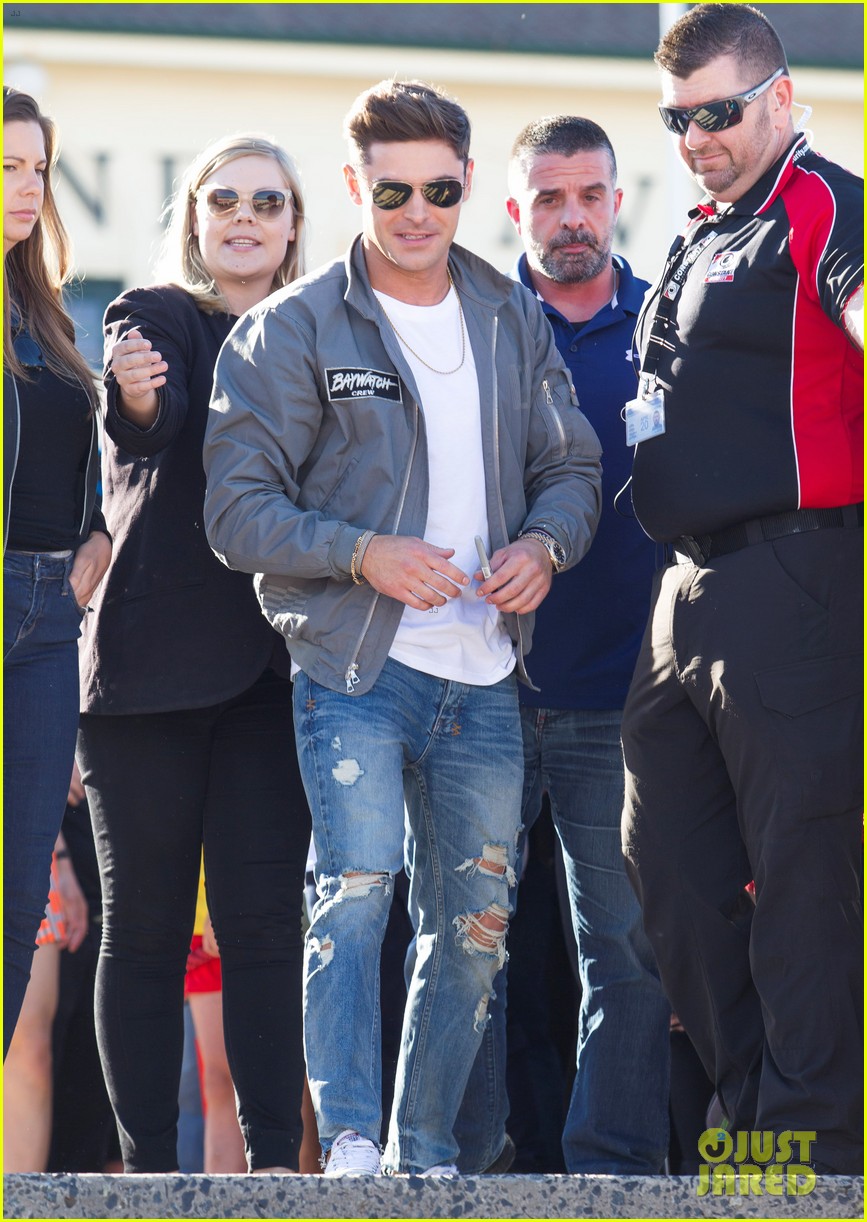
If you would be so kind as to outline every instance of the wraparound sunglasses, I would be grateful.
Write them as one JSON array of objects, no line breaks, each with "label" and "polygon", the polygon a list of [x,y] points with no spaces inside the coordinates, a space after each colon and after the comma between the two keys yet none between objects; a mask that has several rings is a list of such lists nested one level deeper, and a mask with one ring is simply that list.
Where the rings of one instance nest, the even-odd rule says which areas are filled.
[{"label": "wraparound sunglasses", "polygon": [[710,133],[720,132],[741,123],[746,106],[767,90],[773,82],[786,72],[785,67],[780,67],[766,80],[749,91],[732,97],[687,108],[671,107],[659,104],[659,110],[665,126],[673,133],[683,135],[687,132],[690,122],[694,122],[703,130]]}]

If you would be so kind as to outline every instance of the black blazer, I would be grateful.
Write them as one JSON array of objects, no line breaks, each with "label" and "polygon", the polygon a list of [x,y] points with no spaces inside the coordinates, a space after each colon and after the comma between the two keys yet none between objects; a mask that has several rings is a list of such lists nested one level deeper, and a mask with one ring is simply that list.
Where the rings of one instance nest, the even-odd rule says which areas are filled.
[{"label": "black blazer", "polygon": [[[202,312],[188,293],[172,284],[128,291],[107,307],[104,325],[107,399],[103,461],[103,508],[114,542],[113,559],[93,601],[94,612],[85,617],[80,658],[82,712],[104,714],[150,713],[210,706],[244,692],[270,664],[288,677],[290,663],[283,638],[271,629],[261,613],[250,575],[228,570],[211,552],[202,524],[205,478],[201,455],[216,357],[236,318]],[[149,429],[141,429],[118,414],[118,387],[108,368],[112,345],[135,326],[169,364],[157,419]]]}]

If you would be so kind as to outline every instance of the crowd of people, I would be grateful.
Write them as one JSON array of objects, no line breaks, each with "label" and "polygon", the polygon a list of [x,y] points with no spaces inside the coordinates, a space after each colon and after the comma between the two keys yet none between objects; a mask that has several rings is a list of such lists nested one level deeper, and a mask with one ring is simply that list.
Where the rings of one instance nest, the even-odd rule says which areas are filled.
[{"label": "crowd of people", "polygon": [[[518,955],[507,953],[535,825],[547,801],[563,867],[579,993],[574,1079],[562,1129],[563,1168],[569,1172],[656,1174],[670,1166],[670,1052],[687,1036],[699,1059],[709,1126],[728,1130],[815,1131],[814,1169],[825,1174],[862,1169],[861,566],[863,544],[863,182],[814,151],[792,121],[793,86],[780,38],[751,5],[697,4],[662,39],[660,116],[704,196],[674,242],[655,289],[612,250],[622,192],[611,140],[596,121],[558,114],[529,123],[514,140],[506,201],[524,251],[509,275],[454,242],[462,205],[471,195],[474,165],[467,112],[439,87],[388,79],[359,95],[346,118],[346,186],[361,232],[343,258],[308,273],[302,179],[288,152],[262,134],[222,138],[194,158],[167,208],[167,230],[156,284],[124,291],[106,310],[103,396],[75,345],[64,303],[68,240],[52,192],[55,127],[29,95],[4,87],[4,1055],[15,1098],[33,1098],[27,1067],[40,1062],[39,1143],[18,1131],[48,1165],[44,1050],[57,1006],[57,948],[84,940],[60,829],[67,797],[74,808],[87,798],[100,883],[101,943],[89,981],[103,1078],[128,1172],[178,1170],[178,1096],[189,998],[210,1107],[209,1170],[429,1176],[506,1172],[516,1157],[506,992],[521,996]],[[405,912],[398,953],[382,956],[391,914]],[[45,914],[50,868],[69,929]],[[308,864],[316,880],[306,913],[302,889]],[[383,1059],[383,1029],[394,1029],[394,1057]],[[7,1170],[28,1157],[7,1148]]]}]

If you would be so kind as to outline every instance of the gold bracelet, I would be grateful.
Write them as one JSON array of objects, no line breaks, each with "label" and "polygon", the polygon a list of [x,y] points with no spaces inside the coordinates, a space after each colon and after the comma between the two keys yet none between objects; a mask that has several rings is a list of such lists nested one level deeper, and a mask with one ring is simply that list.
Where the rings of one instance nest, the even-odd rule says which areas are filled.
[{"label": "gold bracelet", "polygon": [[357,571],[356,567],[361,547],[369,532],[366,531],[361,534],[357,540],[352,554],[350,566],[350,572],[353,583],[357,585],[367,584],[365,579],[361,573]]}]

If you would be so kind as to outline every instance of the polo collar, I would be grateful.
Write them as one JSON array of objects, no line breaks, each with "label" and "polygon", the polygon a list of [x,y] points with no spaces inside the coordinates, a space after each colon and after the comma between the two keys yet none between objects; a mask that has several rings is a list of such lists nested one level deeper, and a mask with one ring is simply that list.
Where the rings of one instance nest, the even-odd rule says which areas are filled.
[{"label": "polo collar", "polygon": [[[644,299],[644,292],[636,285],[632,271],[627,262],[621,256],[614,254],[611,259],[619,274],[617,287],[613,299],[598,311],[594,319],[604,315],[606,311],[636,315],[640,313]],[[511,278],[523,284],[539,301],[545,313],[567,322],[561,312],[547,302],[535,288],[531,281],[526,253],[522,253],[509,273]],[[573,327],[577,325],[586,326],[593,320],[589,319],[583,324],[567,323]]]}]

